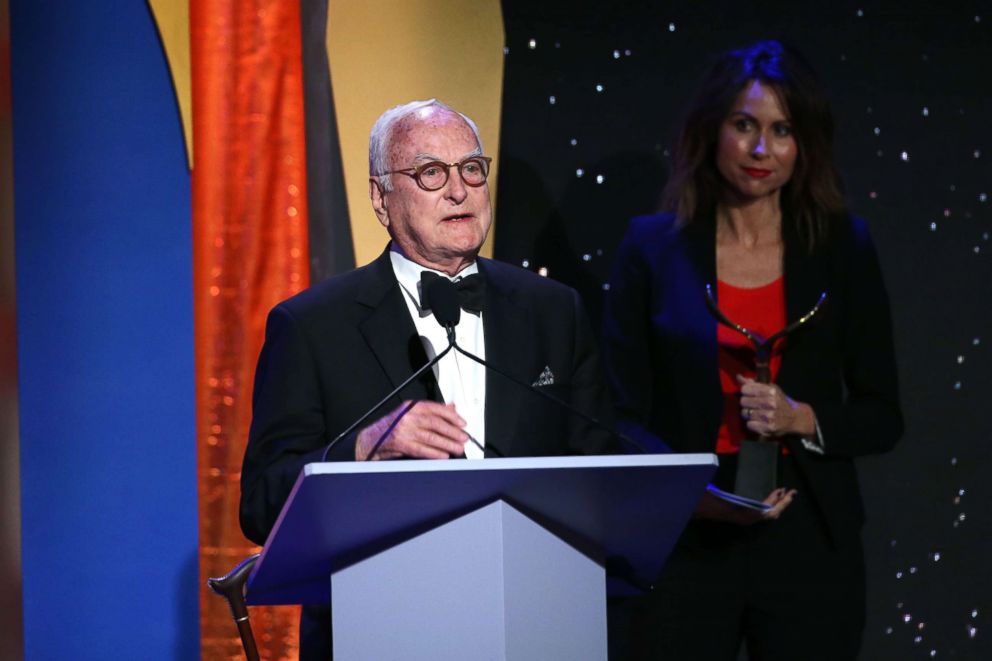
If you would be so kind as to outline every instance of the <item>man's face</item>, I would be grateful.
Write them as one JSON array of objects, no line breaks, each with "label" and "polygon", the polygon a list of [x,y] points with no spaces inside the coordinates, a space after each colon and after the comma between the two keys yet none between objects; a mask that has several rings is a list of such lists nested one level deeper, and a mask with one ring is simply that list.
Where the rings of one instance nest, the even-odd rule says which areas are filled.
[{"label": "man's face", "polygon": [[[459,175],[457,167],[452,167],[445,186],[435,191],[427,191],[419,186],[414,178],[400,172],[390,175],[394,190],[384,193],[376,177],[371,178],[370,192],[376,214],[404,255],[421,265],[454,275],[474,260],[491,226],[492,216],[488,183],[477,187],[467,186]],[[480,152],[475,134],[459,115],[434,107],[428,107],[401,121],[394,127],[387,161],[389,170],[411,168],[432,161],[455,163]]]}]

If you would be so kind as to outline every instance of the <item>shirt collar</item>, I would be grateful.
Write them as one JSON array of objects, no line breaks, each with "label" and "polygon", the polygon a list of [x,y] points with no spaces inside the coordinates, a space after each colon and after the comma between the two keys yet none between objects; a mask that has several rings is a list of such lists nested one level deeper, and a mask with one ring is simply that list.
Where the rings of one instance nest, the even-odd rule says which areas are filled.
[{"label": "shirt collar", "polygon": [[420,304],[420,285],[421,273],[426,270],[437,274],[455,282],[466,276],[478,273],[478,261],[474,261],[459,272],[456,276],[452,277],[441,271],[423,266],[407,258],[395,243],[391,241],[389,254],[394,273],[401,287],[419,312],[423,314]]}]

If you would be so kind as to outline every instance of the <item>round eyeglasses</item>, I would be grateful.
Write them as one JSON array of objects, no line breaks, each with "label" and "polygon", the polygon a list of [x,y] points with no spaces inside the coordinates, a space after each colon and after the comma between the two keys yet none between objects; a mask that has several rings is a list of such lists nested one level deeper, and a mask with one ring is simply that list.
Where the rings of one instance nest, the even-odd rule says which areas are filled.
[{"label": "round eyeglasses", "polygon": [[486,182],[492,157],[482,156],[473,156],[456,163],[446,163],[439,161],[430,161],[414,167],[399,169],[385,172],[380,174],[404,174],[413,178],[422,189],[429,191],[439,190],[448,183],[450,168],[456,167],[462,180],[467,186],[476,187],[482,186]]}]

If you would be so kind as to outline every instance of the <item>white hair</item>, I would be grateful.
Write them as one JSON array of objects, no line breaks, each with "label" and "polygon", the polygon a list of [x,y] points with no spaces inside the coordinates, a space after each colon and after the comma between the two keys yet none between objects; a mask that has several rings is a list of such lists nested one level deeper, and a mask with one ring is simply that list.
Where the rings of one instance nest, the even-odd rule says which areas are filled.
[{"label": "white hair", "polygon": [[431,99],[423,101],[415,101],[400,105],[387,110],[380,116],[371,129],[369,143],[369,176],[378,176],[383,192],[388,192],[392,190],[392,185],[390,175],[385,173],[389,170],[388,155],[392,140],[392,134],[394,129],[399,122],[425,108],[433,107],[450,112],[459,116],[464,120],[474,133],[481,153],[482,141],[478,127],[472,119],[436,99]]}]

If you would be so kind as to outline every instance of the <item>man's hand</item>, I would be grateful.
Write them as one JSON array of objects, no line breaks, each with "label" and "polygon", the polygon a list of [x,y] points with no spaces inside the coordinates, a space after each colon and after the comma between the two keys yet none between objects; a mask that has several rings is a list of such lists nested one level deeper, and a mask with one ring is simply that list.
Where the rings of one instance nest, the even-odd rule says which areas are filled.
[{"label": "man's hand", "polygon": [[766,521],[778,519],[781,514],[792,502],[797,492],[795,489],[789,490],[777,488],[762,502],[773,507],[766,511],[760,511],[735,505],[719,498],[706,491],[698,504],[694,513],[694,518],[720,521],[744,526]]},{"label": "man's hand", "polygon": [[[355,459],[361,461],[409,457],[431,459],[445,459],[463,454],[465,442],[470,438],[464,429],[467,423],[456,412],[453,404],[441,404],[430,400],[406,401],[389,413],[359,432],[355,445]],[[383,435],[385,439],[372,456],[368,456]]]},{"label": "man's hand", "polygon": [[741,387],[740,398],[741,413],[748,429],[763,436],[776,437],[791,433],[809,437],[816,433],[816,420],[814,412],[808,404],[792,400],[776,385],[757,382],[753,379],[737,375],[737,380]]}]

